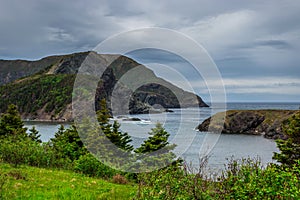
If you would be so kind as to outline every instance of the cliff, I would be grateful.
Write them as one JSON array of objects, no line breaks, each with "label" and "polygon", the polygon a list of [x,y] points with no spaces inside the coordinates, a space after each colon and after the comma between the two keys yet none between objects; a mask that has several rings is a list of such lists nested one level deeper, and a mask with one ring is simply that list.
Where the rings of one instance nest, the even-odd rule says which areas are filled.
[{"label": "cliff", "polygon": [[[286,138],[283,132],[281,127],[282,123],[285,123],[286,119],[290,117],[296,113],[300,111],[290,110],[231,110],[225,112],[225,119],[221,117],[224,116],[224,112],[222,113],[218,113],[207,119],[202,122],[197,128],[200,131],[208,131],[209,128],[213,132],[220,131],[225,134],[244,134],[259,135],[263,135],[267,138],[277,139],[278,138]],[[224,120],[224,124],[218,123],[220,120]],[[212,125],[209,121],[213,121]]]},{"label": "cliff", "polygon": [[[72,112],[71,108],[73,87],[75,78],[81,65],[88,56],[92,56],[97,66],[101,67],[105,69],[100,81],[96,90],[95,102],[96,110],[100,109],[99,100],[105,98],[110,106],[113,96],[113,92],[123,95],[125,99],[129,99],[129,102],[120,100],[116,114],[129,114],[124,112],[131,114],[148,113],[155,109],[156,104],[164,108],[174,108],[194,106],[205,107],[207,106],[200,97],[192,93],[185,91],[166,81],[156,76],[154,72],[130,58],[118,55],[98,54],[95,52],[83,52],[66,55],[54,56],[46,57],[36,61],[16,60],[0,60],[0,95],[1,99],[0,106],[0,113],[5,111],[8,104],[12,103],[17,105],[21,113],[23,118],[33,120],[57,120],[72,121]],[[130,91],[129,86],[122,84],[117,84],[123,75],[136,68],[142,69],[143,72],[152,83],[145,84],[134,91]],[[179,105],[178,98],[182,99]]]}]

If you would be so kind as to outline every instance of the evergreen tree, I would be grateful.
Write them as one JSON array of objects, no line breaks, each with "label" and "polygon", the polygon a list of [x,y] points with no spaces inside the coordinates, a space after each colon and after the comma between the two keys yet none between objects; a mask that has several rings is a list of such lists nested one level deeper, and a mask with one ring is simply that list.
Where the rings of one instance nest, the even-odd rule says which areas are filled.
[{"label": "evergreen tree", "polygon": [[63,125],[62,124],[56,133],[55,132],[55,137],[50,140],[50,144],[54,149],[57,153],[63,157],[68,158],[72,161],[77,160],[80,156],[85,154],[86,152],[86,148],[85,148],[81,139],[79,136],[75,126],[72,125],[70,128],[66,129],[65,130]]},{"label": "evergreen tree", "polygon": [[125,132],[121,132],[119,128],[120,128],[120,124],[116,121],[115,120],[112,126],[112,130],[111,134],[107,135],[106,135],[110,140],[110,141],[118,147],[126,151],[132,151],[134,149],[132,145],[130,143],[132,140],[130,136]]},{"label": "evergreen tree", "polygon": [[151,132],[149,133],[150,137],[145,141],[144,142],[140,147],[135,150],[136,153],[147,153],[156,151],[161,149],[164,148],[164,152],[169,152],[174,149],[176,145],[170,145],[168,141],[168,139],[170,135],[163,127],[160,123],[157,123],[155,128],[151,129]]},{"label": "evergreen tree", "polygon": [[300,160],[300,112],[298,112],[283,123],[282,128],[284,133],[288,136],[288,140],[281,140],[283,139],[276,140],[277,145],[281,152],[279,153],[274,153],[274,154],[273,158],[277,160],[279,162],[286,165],[290,166],[296,163],[297,160]]},{"label": "evergreen tree", "polygon": [[103,98],[100,102],[100,110],[97,111],[97,118],[100,125],[102,129],[106,127],[106,126],[111,127],[110,123],[109,125],[109,120],[111,117],[110,113],[107,107],[106,100],[104,99]]},{"label": "evergreen tree", "polygon": [[63,125],[61,123],[60,127],[59,127],[57,132],[55,133],[54,138],[58,138],[62,136],[64,133],[65,129]]},{"label": "evergreen tree", "polygon": [[101,109],[97,112],[97,118],[101,129],[107,138],[115,145],[119,148],[128,152],[133,150],[133,146],[129,143],[132,141],[130,136],[125,132],[121,132],[120,129],[120,125],[116,120],[112,125],[109,121],[109,118],[111,118],[111,116],[107,107],[105,99],[100,100],[100,105]]},{"label": "evergreen tree", "polygon": [[24,127],[24,124],[21,118],[16,106],[12,104],[10,105],[9,105],[7,110],[6,113],[2,114],[0,121],[0,136],[11,135],[26,135],[27,128]]},{"label": "evergreen tree", "polygon": [[174,163],[176,156],[172,151],[176,146],[175,144],[169,144],[168,139],[170,135],[162,126],[160,123],[157,123],[155,128],[152,129],[149,133],[150,137],[146,140],[143,143],[139,148],[135,149],[135,152],[138,153],[137,158],[138,161],[134,167],[141,168],[145,169],[146,166],[147,171],[150,171],[165,167],[170,164]]},{"label": "evergreen tree", "polygon": [[42,142],[40,138],[41,136],[37,130],[36,129],[34,125],[30,130],[29,128],[29,137],[34,141],[40,143]]}]

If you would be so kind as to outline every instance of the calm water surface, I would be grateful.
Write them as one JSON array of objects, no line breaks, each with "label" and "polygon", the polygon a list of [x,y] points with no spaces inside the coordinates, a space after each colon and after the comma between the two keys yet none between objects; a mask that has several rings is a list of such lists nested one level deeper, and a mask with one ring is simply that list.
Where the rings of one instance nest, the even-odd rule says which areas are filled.
[{"label": "calm water surface", "polygon": [[[223,111],[223,109],[199,108],[188,108],[186,109],[174,109],[172,113],[133,115],[129,117],[137,117],[143,120],[138,122],[124,121],[119,120],[122,131],[128,132],[133,138],[133,145],[137,147],[146,139],[148,135],[147,133],[154,127],[157,122],[163,123],[165,128],[170,134],[170,141],[177,144],[176,150],[177,155],[185,159],[188,163],[192,163],[193,167],[197,168],[199,162],[199,158],[205,155],[209,155],[209,161],[208,166],[211,170],[216,171],[222,169],[227,161],[226,159],[233,157],[237,159],[250,157],[253,158],[259,156],[263,164],[274,162],[272,159],[273,152],[279,151],[278,150],[274,141],[261,136],[241,135],[229,135],[198,132],[194,128],[205,119],[217,112]],[[299,109],[299,103],[228,103],[226,110],[234,109],[241,110],[247,109],[251,110],[258,109],[284,109],[295,110]],[[41,135],[42,141],[47,141],[53,137],[60,125],[56,123],[25,122],[28,129],[34,125]],[[64,124],[65,128],[69,126],[68,124]]]}]

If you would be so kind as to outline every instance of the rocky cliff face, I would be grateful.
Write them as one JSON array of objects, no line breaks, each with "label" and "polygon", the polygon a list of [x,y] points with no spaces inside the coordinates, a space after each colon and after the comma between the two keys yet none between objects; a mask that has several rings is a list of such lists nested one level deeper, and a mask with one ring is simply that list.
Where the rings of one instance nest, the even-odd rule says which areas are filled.
[{"label": "rocky cliff face", "polygon": [[[12,61],[0,60],[0,91],[0,95],[3,101],[0,104],[0,112],[5,111],[7,104],[12,103],[17,104],[23,116],[34,119],[72,120],[70,116],[72,87],[74,82],[74,78],[80,67],[88,58],[92,58],[92,61],[96,68],[102,69],[101,79],[96,90],[95,103],[97,109],[101,108],[98,103],[100,99],[105,98],[110,106],[112,101],[116,101],[113,96],[123,97],[117,99],[118,104],[114,106],[115,114],[135,114],[152,112],[158,104],[163,108],[174,108],[194,106],[206,107],[207,106],[199,96],[183,90],[162,79],[156,77],[153,72],[144,66],[127,57],[118,55],[108,55],[98,54],[94,52],[85,52],[66,55],[47,57],[37,61],[32,61],[16,60]],[[151,81],[135,87],[130,86],[136,79]],[[128,76],[126,82],[122,81],[124,76],[135,70],[140,75],[133,77]],[[94,76],[92,70],[89,74]],[[32,104],[32,108],[27,107]],[[27,102],[19,101],[22,100]]]},{"label": "rocky cliff face", "polygon": [[[207,131],[209,130],[214,132],[219,131],[225,134],[242,134],[263,135],[267,138],[277,139],[278,138],[286,138],[283,132],[281,127],[282,123],[284,123],[286,119],[290,117],[300,111],[284,110],[231,110],[226,112],[225,118],[219,117],[224,115],[224,113],[219,113],[203,121],[197,128],[200,131]],[[218,123],[220,120],[224,120],[224,124]],[[213,123],[209,122],[213,121]]]}]

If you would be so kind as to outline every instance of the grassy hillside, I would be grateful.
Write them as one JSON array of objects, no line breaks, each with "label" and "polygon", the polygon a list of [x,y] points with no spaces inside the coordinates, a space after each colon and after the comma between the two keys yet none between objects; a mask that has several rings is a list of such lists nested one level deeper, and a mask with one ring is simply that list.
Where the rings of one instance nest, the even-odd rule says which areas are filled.
[{"label": "grassy hillside", "polygon": [[129,184],[124,185],[112,183],[104,180],[87,177],[80,174],[68,171],[51,169],[33,168],[35,167],[22,166],[18,168],[13,168],[7,164],[0,163],[0,199],[7,199],[11,200],[16,199],[73,199],[75,200],[80,199],[131,199],[135,196],[136,187]]}]

